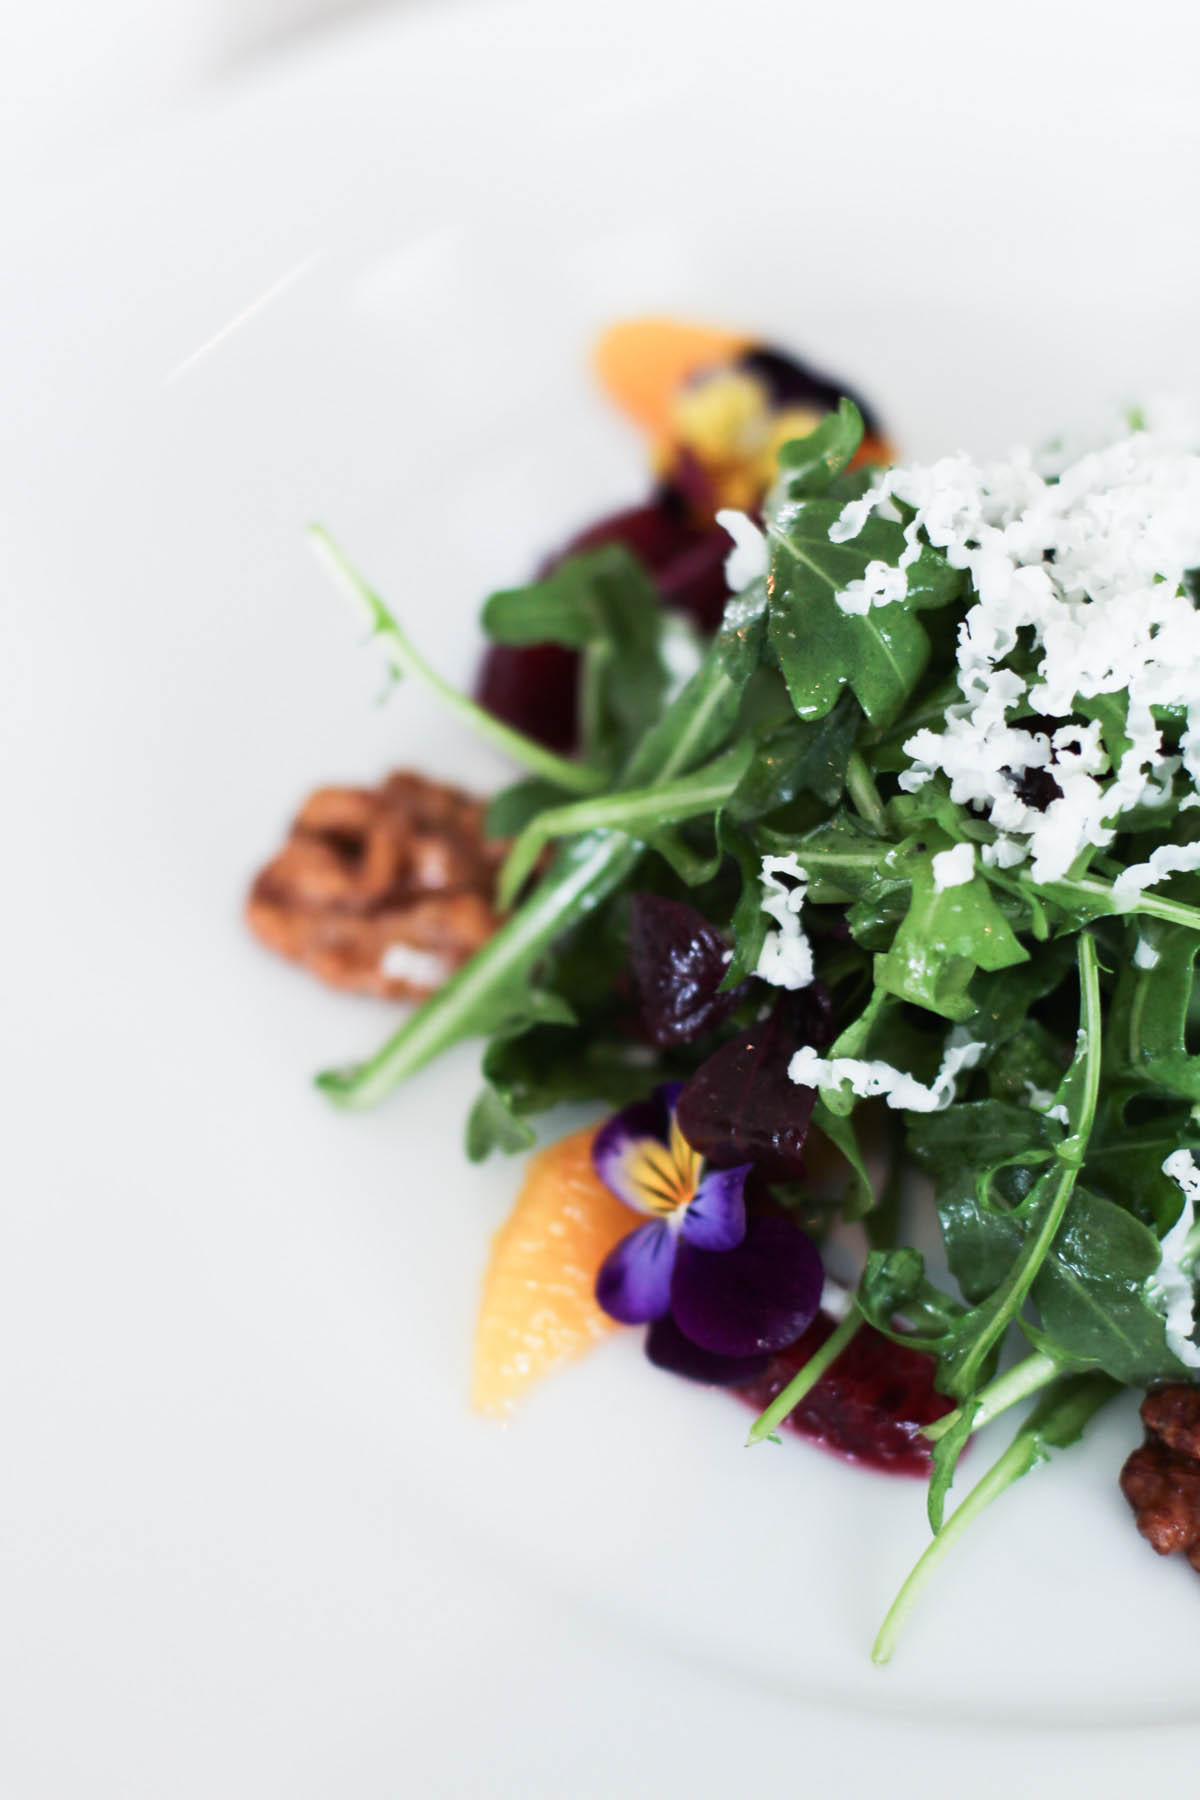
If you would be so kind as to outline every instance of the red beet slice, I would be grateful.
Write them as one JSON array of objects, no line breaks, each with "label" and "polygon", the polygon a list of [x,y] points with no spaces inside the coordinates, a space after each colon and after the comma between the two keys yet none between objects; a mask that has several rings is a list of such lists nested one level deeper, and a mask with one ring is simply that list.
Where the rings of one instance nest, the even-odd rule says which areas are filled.
[{"label": "red beet slice", "polygon": [[743,997],[744,989],[719,994],[731,954],[723,937],[698,910],[680,901],[641,892],[633,896],[629,940],[629,958],[644,1032],[651,1044],[664,1048],[690,1041],[723,1021]]},{"label": "red beet slice", "polygon": [[[930,1356],[894,1342],[865,1325],[785,1422],[787,1427],[839,1457],[891,1474],[928,1478],[933,1449],[920,1434],[920,1428],[947,1414],[955,1403],[934,1390],[935,1362]],[[821,1311],[801,1338],[771,1358],[763,1378],[740,1389],[739,1394],[758,1412],[768,1405],[836,1328],[833,1319]]]},{"label": "red beet slice", "polygon": [[787,1181],[804,1177],[804,1149],[816,1091],[793,1084],[788,1073],[789,1061],[802,1044],[827,1042],[829,1026],[829,995],[819,982],[808,989],[779,1003],[765,1020],[730,1039],[705,1061],[683,1089],[678,1102],[678,1122],[688,1142],[716,1167],[729,1167],[750,1161],[767,1180]]}]

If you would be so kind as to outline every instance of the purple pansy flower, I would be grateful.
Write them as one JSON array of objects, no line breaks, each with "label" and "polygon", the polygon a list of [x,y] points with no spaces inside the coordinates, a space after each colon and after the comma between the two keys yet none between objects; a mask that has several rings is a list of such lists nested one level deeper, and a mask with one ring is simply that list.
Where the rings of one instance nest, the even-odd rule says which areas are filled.
[{"label": "purple pansy flower", "polygon": [[680,1372],[718,1381],[717,1361],[733,1358],[740,1366],[726,1378],[753,1374],[744,1359],[758,1358],[795,1340],[807,1327],[818,1308],[822,1284],[821,1261],[813,1243],[788,1219],[770,1216],[747,1219],[743,1189],[752,1164],[710,1169],[683,1136],[674,1112],[682,1082],[660,1087],[650,1099],[628,1107],[601,1126],[593,1143],[593,1163],[601,1179],[624,1203],[650,1219],[616,1245],[600,1268],[596,1283],[597,1300],[609,1315],[625,1323],[653,1323],[670,1317],[684,1338],[711,1356]]}]

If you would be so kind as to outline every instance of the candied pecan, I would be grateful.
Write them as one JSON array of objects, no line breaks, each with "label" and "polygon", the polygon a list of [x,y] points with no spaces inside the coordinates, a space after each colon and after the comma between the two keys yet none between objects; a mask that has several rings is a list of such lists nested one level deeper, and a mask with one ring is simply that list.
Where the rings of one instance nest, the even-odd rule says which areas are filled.
[{"label": "candied pecan", "polygon": [[455,788],[399,771],[374,788],[321,788],[307,796],[284,846],[253,882],[247,905],[247,922],[261,941],[337,987],[394,999],[425,997],[490,937],[500,921],[493,904],[496,874],[507,845],[483,839],[485,804]]},{"label": "candied pecan", "polygon": [[1127,1458],[1120,1477],[1121,1489],[1134,1512],[1138,1529],[1160,1556],[1182,1551],[1194,1568],[1200,1571],[1200,1438],[1200,1389],[1183,1384],[1167,1384],[1148,1391],[1140,1412],[1146,1428],[1146,1441]]}]

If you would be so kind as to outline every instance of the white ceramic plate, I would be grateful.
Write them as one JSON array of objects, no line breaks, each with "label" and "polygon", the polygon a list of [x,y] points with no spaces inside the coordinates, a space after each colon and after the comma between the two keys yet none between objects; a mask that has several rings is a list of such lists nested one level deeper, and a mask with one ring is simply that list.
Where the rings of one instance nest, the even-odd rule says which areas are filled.
[{"label": "white ceramic plate", "polygon": [[1,1768],[10,1794],[311,1796],[876,1793],[1125,1791],[1135,1771],[1178,1784],[1195,1765],[1200,1591],[1138,1540],[1114,1481],[1136,1429],[1130,1407],[983,1519],[915,1618],[886,1674],[867,1661],[875,1624],[924,1538],[922,1490],[848,1469],[800,1445],[743,1455],[741,1409],[650,1371],[631,1336],[538,1393],[506,1432],[471,1417],[464,1402],[477,1280],[519,1171],[463,1163],[458,1134],[475,1075],[468,1049],[368,1118],[337,1115],[307,1085],[311,1070],[374,1046],[388,1012],[330,995],[253,949],[238,922],[244,882],[308,784],[404,764],[489,783],[502,773],[411,690],[377,708],[380,678],[301,540],[310,517],[330,524],[450,674],[466,679],[475,653],[473,606],[576,524],[642,490],[640,449],[588,388],[583,355],[595,326],[626,311],[665,310],[753,326],[859,381],[913,449],[998,448],[1128,394],[1200,387],[1200,243],[1188,223],[1198,164],[1193,51],[1150,6],[1134,48],[1116,21],[1017,6],[988,24],[958,6],[824,13],[758,0],[735,23],[716,6],[497,0],[405,12],[214,100],[111,167],[23,198],[7,244],[0,469],[6,818],[4,1412]]}]

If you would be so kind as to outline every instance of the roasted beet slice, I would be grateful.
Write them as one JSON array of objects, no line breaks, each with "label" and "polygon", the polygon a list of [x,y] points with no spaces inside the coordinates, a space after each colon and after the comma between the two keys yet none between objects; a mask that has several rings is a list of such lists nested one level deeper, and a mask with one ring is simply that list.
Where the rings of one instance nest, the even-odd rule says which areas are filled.
[{"label": "roasted beet slice", "polygon": [[651,1043],[662,1048],[690,1041],[724,1020],[742,997],[745,989],[719,994],[731,954],[725,940],[698,910],[679,901],[641,892],[633,897],[629,942],[630,960],[643,1030]]},{"label": "roasted beet slice", "polygon": [[577,743],[577,687],[579,658],[577,652],[549,643],[522,647],[494,644],[486,651],[476,684],[476,697],[480,705],[507,724],[555,750],[570,751]]},{"label": "roasted beet slice", "polygon": [[[869,1326],[864,1326],[786,1420],[787,1427],[841,1457],[893,1474],[929,1477],[932,1449],[920,1429],[946,1414],[955,1404],[934,1389],[934,1359],[907,1346],[894,1343]],[[741,1385],[741,1395],[758,1411],[765,1409],[836,1328],[832,1317],[821,1311],[798,1341],[772,1356],[762,1380]]]},{"label": "roasted beet slice", "polygon": [[814,1090],[793,1084],[788,1073],[789,1061],[802,1044],[822,1044],[828,1041],[829,998],[821,983],[778,1003],[767,1018],[732,1038],[705,1061],[683,1089],[678,1102],[677,1117],[688,1142],[716,1167],[731,1167],[749,1161],[768,1180],[789,1181],[804,1177],[804,1147],[815,1099]]},{"label": "roasted beet slice", "polygon": [[[542,579],[571,555],[610,543],[622,544],[644,564],[654,578],[664,604],[689,616],[704,631],[716,630],[728,593],[723,566],[733,542],[720,526],[692,516],[682,493],[665,484],[649,504],[609,515],[576,535],[537,570]],[[479,703],[507,723],[555,749],[570,750],[577,742],[578,653],[553,644],[519,647],[494,645],[486,652],[475,690]]]}]

